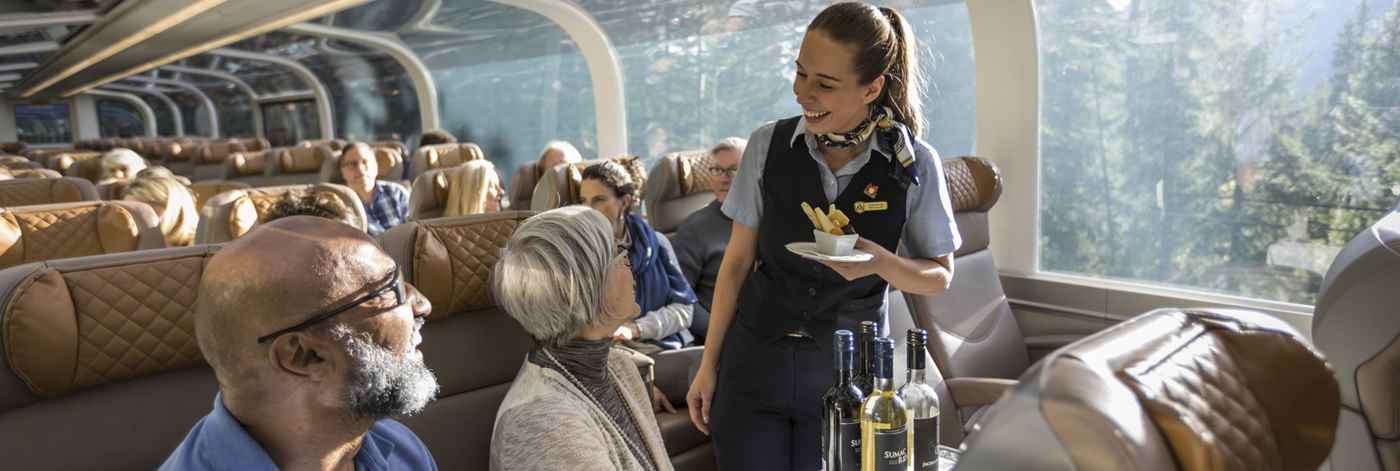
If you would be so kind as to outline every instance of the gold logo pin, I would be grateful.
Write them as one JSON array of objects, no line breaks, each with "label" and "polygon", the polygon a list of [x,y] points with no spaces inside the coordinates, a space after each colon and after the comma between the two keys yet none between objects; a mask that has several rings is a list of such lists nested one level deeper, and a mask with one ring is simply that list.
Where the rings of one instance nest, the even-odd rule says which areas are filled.
[{"label": "gold logo pin", "polygon": [[870,198],[875,198],[878,194],[879,187],[872,183],[867,185],[864,190],[865,195]]}]

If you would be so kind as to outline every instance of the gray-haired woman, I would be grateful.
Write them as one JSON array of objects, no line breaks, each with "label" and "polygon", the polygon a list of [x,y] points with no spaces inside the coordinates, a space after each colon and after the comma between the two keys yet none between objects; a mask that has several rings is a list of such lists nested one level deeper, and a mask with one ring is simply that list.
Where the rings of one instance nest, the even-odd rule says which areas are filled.
[{"label": "gray-haired woman", "polygon": [[633,279],[625,252],[619,252],[610,222],[600,212],[579,205],[547,211],[524,221],[502,251],[491,283],[497,301],[536,341],[499,410],[490,448],[492,471],[557,469],[651,471],[672,470],[643,382],[630,356],[612,348],[613,333],[624,323],[636,317],[639,310],[634,298]]}]

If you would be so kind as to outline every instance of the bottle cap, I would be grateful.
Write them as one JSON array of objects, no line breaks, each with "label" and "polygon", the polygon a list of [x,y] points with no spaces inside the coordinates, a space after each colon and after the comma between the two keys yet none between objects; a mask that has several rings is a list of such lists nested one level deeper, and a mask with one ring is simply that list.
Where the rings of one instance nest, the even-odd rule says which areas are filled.
[{"label": "bottle cap", "polygon": [[875,377],[882,379],[892,379],[894,375],[893,368],[893,358],[895,347],[895,342],[891,339],[882,337],[875,340],[875,358],[878,360],[874,362],[875,370]]}]

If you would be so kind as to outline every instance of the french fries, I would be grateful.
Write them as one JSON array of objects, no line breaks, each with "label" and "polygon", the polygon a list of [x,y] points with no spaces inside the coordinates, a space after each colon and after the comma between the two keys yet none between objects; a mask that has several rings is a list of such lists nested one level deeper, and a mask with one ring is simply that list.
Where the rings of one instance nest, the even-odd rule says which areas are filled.
[{"label": "french fries", "polygon": [[833,235],[838,235],[855,234],[850,225],[850,218],[840,210],[836,208],[834,204],[830,205],[825,213],[821,208],[814,208],[806,202],[802,202],[801,206],[804,212],[812,223],[815,228]]}]

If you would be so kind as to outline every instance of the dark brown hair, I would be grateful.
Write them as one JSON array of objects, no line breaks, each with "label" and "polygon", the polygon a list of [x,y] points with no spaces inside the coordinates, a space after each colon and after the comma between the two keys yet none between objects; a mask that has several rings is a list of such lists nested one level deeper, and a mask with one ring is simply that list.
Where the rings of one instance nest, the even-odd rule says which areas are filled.
[{"label": "dark brown hair", "polygon": [[885,83],[881,94],[873,104],[889,107],[895,114],[894,118],[907,126],[912,134],[917,136],[924,126],[919,95],[921,88],[917,49],[912,32],[904,17],[896,10],[886,7],[878,7],[862,2],[844,2],[835,4],[823,10],[808,26],[808,31],[821,31],[837,41],[852,47],[855,52],[855,69],[862,84],[868,84],[883,75]]},{"label": "dark brown hair", "polygon": [[456,137],[446,131],[438,129],[423,132],[419,141],[419,146],[456,143],[457,141]]},{"label": "dark brown hair", "polygon": [[[602,183],[615,193],[616,197],[634,196],[633,206],[638,203],[639,194],[644,182],[643,167],[638,157],[630,156],[606,160],[590,165],[583,170],[581,176],[581,180],[595,180]],[[631,207],[623,209],[630,211]]]}]

